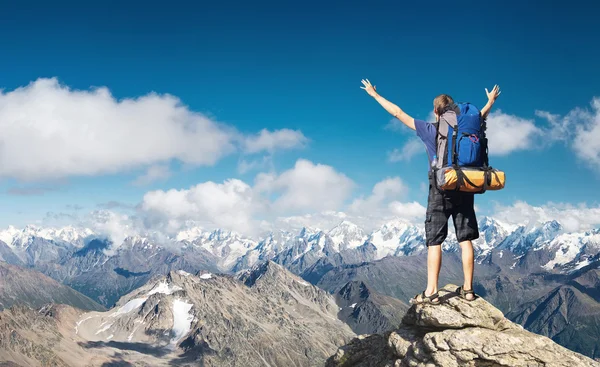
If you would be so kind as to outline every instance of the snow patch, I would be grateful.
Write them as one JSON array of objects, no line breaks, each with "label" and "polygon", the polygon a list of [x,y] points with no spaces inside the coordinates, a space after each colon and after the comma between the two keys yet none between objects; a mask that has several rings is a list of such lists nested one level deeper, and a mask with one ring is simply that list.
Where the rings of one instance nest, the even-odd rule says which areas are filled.
[{"label": "snow patch", "polygon": [[554,258],[546,264],[541,267],[547,270],[551,270],[560,265],[564,265],[574,260],[580,252],[583,245],[582,236],[581,234],[563,234],[550,243],[549,248],[556,249]]},{"label": "snow patch", "polygon": [[111,323],[107,325],[98,330],[95,334],[96,335],[101,333],[109,329],[112,325],[112,323]]},{"label": "snow patch", "polygon": [[510,269],[514,269],[516,266],[519,260],[525,256],[523,255],[518,256],[514,257],[515,262],[513,264],[510,268]]},{"label": "snow patch", "polygon": [[172,348],[176,347],[177,342],[190,332],[191,328],[191,323],[195,317],[190,313],[190,311],[193,305],[186,300],[176,299],[173,302],[173,326],[172,331],[173,337],[170,344]]},{"label": "snow patch", "polygon": [[116,317],[116,316],[128,313],[142,306],[147,299],[147,297],[142,297],[144,298],[137,298],[132,300],[128,302],[123,306],[119,308],[116,312],[109,316],[112,317]]},{"label": "snow patch", "polygon": [[190,276],[191,274],[187,272],[182,270],[178,270],[178,274],[179,274],[186,277]]},{"label": "snow patch", "polygon": [[106,340],[110,340],[115,336],[112,334],[106,338]]},{"label": "snow patch", "polygon": [[210,273],[206,273],[199,276],[200,279],[204,279],[205,280],[210,279],[212,278],[212,274]]},{"label": "snow patch", "polygon": [[296,280],[296,282],[304,286],[310,286],[310,284],[308,282],[304,281],[300,281]]},{"label": "snow patch", "polygon": [[97,315],[95,316],[90,316],[77,322],[74,329],[75,329],[76,333],[77,335],[78,333],[78,326],[82,323],[92,318],[97,317],[99,316]]},{"label": "snow patch", "polygon": [[148,294],[148,296],[158,293],[169,295],[175,292],[175,291],[182,290],[182,288],[176,285],[172,285],[166,282],[166,281],[162,281],[156,285],[155,286]]},{"label": "snow patch", "polygon": [[353,303],[353,304],[349,306],[350,308],[354,309],[357,303]]}]

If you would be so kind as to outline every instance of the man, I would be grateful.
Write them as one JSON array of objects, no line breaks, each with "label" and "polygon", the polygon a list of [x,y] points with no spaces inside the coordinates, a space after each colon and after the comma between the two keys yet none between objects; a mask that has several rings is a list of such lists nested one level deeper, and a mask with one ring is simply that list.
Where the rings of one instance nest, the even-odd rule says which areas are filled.
[{"label": "man", "polygon": [[[448,218],[452,216],[457,238],[461,247],[464,278],[463,284],[456,292],[463,298],[471,302],[475,297],[472,286],[473,280],[474,258],[472,241],[480,237],[474,207],[474,194],[459,192],[441,192],[437,189],[431,173],[431,166],[437,154],[436,149],[436,124],[414,119],[396,105],[387,100],[377,93],[376,88],[368,80],[362,80],[362,88],[392,115],[417,133],[425,145],[429,160],[429,192],[425,223],[426,243],[428,249],[427,270],[428,275],[427,288],[420,294],[411,299],[411,303],[416,304],[424,303],[439,304],[438,291],[438,280],[441,267],[441,245],[446,238],[448,230]],[[436,123],[440,122],[440,117],[448,107],[454,105],[453,99],[448,95],[442,94],[434,99],[433,104]],[[481,111],[482,118],[486,118],[500,93],[500,88],[496,84],[491,92],[485,89],[489,101]]]}]

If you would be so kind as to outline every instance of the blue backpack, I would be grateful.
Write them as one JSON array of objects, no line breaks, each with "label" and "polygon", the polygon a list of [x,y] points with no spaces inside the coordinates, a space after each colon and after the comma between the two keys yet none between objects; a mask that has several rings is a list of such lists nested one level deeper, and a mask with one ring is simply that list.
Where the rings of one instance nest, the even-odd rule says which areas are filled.
[{"label": "blue backpack", "polygon": [[487,148],[487,140],[485,136],[486,125],[478,108],[470,103],[460,103],[449,108],[443,113],[437,126],[437,146],[438,158],[437,169],[448,166],[459,167],[488,167]]}]

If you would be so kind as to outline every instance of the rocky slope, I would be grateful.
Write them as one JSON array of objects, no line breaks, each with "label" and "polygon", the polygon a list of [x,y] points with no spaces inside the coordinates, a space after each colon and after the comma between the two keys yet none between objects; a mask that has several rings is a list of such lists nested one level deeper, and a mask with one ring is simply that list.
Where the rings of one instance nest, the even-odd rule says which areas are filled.
[{"label": "rocky slope", "polygon": [[10,307],[14,304],[21,304],[36,308],[44,305],[48,303],[60,303],[86,310],[105,310],[103,307],[84,295],[70,288],[59,283],[51,278],[36,271],[13,265],[8,264],[0,261],[0,311]]},{"label": "rocky slope", "polygon": [[[333,293],[337,292],[350,281],[361,281],[378,293],[396,298],[406,303],[416,294],[422,291],[427,279],[427,272],[426,255],[415,256],[387,257],[377,261],[351,265],[343,265],[332,268],[319,278],[315,277],[311,274],[304,273],[303,277],[315,282],[319,287]],[[462,279],[462,265],[454,253],[445,254],[439,281],[443,283],[453,282]]]},{"label": "rocky slope", "polygon": [[[194,273],[201,270],[211,272],[243,271],[259,263],[272,259],[306,280],[334,294],[340,291],[348,282],[361,281],[376,293],[397,298],[405,303],[425,285],[424,236],[422,228],[400,220],[393,220],[368,233],[347,220],[328,230],[305,228],[299,231],[276,230],[260,238],[250,239],[235,233],[221,230],[208,231],[198,228],[191,228],[170,239],[151,240],[151,236],[134,235],[115,245],[99,239],[90,230],[67,227],[60,229],[46,229],[29,226],[21,230],[13,228],[0,232],[0,258],[7,262],[31,267],[80,292],[107,307],[111,307],[122,297],[140,287],[154,277],[178,270]],[[569,315],[569,328],[563,328],[561,322],[554,322],[552,328],[537,327],[548,313],[558,316],[550,307],[544,312],[532,312],[531,307],[538,309],[554,302],[544,302],[558,287],[573,286],[570,282],[579,275],[600,266],[600,229],[577,233],[566,233],[560,222],[552,221],[536,225],[510,226],[490,218],[480,218],[481,238],[474,242],[476,254],[475,290],[513,319],[523,314],[519,321],[536,331],[545,333],[569,348],[576,348],[581,345],[576,336],[589,321],[590,312],[561,311]],[[459,282],[462,277],[456,242],[452,234],[444,245],[444,257],[441,282]],[[584,292],[575,285],[582,297],[576,296],[577,302],[564,302],[562,308],[580,309],[579,304],[586,304],[586,310],[597,310],[591,305],[600,301],[589,289]],[[596,349],[591,346],[585,348],[592,356]]]},{"label": "rocky slope", "polygon": [[407,304],[397,299],[379,294],[370,289],[363,281],[354,281],[346,284],[336,295],[336,301],[340,307],[340,311],[338,317],[352,328],[355,333],[360,334],[381,333],[392,329],[398,326],[408,308]]},{"label": "rocky slope", "polygon": [[440,294],[443,300],[442,305],[419,305],[411,307],[399,328],[384,334],[361,336],[342,348],[326,362],[328,367],[343,366],[363,366],[367,367],[388,366],[512,366],[600,366],[600,363],[562,347],[545,337],[531,333],[506,319],[500,311],[481,298],[469,302],[457,297],[453,290],[457,287],[448,284]]},{"label": "rocky slope", "polygon": [[[53,313],[11,309],[0,314],[0,322],[7,320],[6,330],[13,330],[0,337],[0,361],[11,362],[26,366],[51,365],[65,366],[138,365],[167,366],[171,365],[184,366],[266,366],[310,366],[322,364],[329,355],[355,335],[348,326],[336,318],[339,308],[331,295],[311,285],[273,262],[269,262],[236,276],[201,273],[194,275],[181,271],[171,272],[165,277],[157,278],[121,299],[111,311],[81,313],[69,307],[66,312],[70,317],[55,317]],[[43,332],[39,336],[34,333],[41,324]],[[73,362],[72,358],[81,359],[81,363]]]},{"label": "rocky slope", "polygon": [[211,254],[202,249],[190,244],[177,249],[161,246],[145,238],[137,238],[133,237],[125,240],[117,250],[110,250],[111,244],[107,241],[95,239],[73,252],[68,256],[56,261],[39,261],[35,263],[34,267],[45,274],[83,293],[106,307],[112,307],[119,298],[140,287],[154,277],[167,274],[170,270],[182,270],[193,273],[200,270],[217,271],[217,267]]},{"label": "rocky slope", "polygon": [[572,350],[600,360],[600,269],[593,269],[582,274],[565,285],[558,286],[547,294],[532,302],[525,304],[520,311],[507,315],[512,319],[529,330],[549,337],[561,345],[568,345]]}]

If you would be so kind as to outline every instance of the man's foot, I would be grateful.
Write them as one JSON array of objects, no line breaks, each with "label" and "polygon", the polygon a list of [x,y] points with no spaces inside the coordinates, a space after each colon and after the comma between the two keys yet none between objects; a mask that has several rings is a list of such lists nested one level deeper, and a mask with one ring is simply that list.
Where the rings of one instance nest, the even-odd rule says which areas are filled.
[{"label": "man's foot", "polygon": [[468,290],[463,287],[465,286],[462,286],[457,288],[456,293],[462,298],[468,301],[473,301],[476,297],[476,296],[473,290],[471,289]]},{"label": "man's foot", "polygon": [[410,300],[410,303],[415,305],[428,303],[429,304],[436,305],[440,304],[439,296],[437,291],[432,294],[428,296],[426,294],[424,290],[422,293],[418,294]]}]

